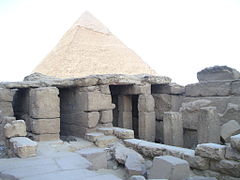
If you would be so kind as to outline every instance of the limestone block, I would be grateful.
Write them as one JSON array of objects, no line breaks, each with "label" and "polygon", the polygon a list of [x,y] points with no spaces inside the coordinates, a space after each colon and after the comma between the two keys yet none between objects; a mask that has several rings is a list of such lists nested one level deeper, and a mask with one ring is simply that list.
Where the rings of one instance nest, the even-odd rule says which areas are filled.
[{"label": "limestone block", "polygon": [[185,179],[186,180],[218,180],[214,177],[210,177],[198,176],[193,176]]},{"label": "limestone block", "polygon": [[132,112],[119,111],[118,118],[118,126],[124,128],[132,129]]},{"label": "limestone block", "polygon": [[234,120],[231,120],[221,126],[221,136],[224,140],[225,142],[229,142],[231,136],[235,135],[240,133],[240,126],[238,122]]},{"label": "limestone block", "polygon": [[211,143],[207,143],[205,144],[201,144],[197,145],[196,149],[195,151],[196,155],[207,158],[217,160],[225,159],[224,158],[226,150],[226,146],[218,144]]},{"label": "limestone block", "polygon": [[178,112],[166,112],[164,113],[163,124],[164,140],[164,144],[172,145],[177,146],[183,147],[183,125],[182,114]]},{"label": "limestone block", "polygon": [[127,95],[119,95],[118,98],[118,110],[120,111],[131,112],[132,110],[132,100],[131,96]]},{"label": "limestone block", "polygon": [[146,84],[142,85],[144,84],[139,85],[133,84],[135,85],[125,86],[122,88],[120,93],[123,95],[131,95],[146,94],[151,94],[151,84]]},{"label": "limestone block", "polygon": [[158,156],[160,157],[155,157],[153,161],[153,165],[151,169],[150,170],[149,179],[159,179],[163,178],[171,180],[181,180],[188,177],[190,173],[188,162],[184,160],[170,156]]},{"label": "limestone block", "polygon": [[14,117],[2,116],[1,113],[1,109],[0,111],[0,141],[4,141],[5,139],[4,130],[4,126],[8,123],[12,124],[11,123],[11,122],[16,120],[16,118]]},{"label": "limestone block", "polygon": [[127,157],[125,164],[125,167],[129,176],[136,175],[144,175],[146,171],[146,169],[144,165],[144,159],[142,157],[138,156],[137,156],[134,154],[129,154]]},{"label": "limestone block", "polygon": [[214,107],[205,107],[200,109],[198,119],[199,124],[198,125],[198,143],[205,143],[209,142],[216,143],[220,143],[220,126],[219,117],[216,111],[216,108]]},{"label": "limestone block", "polygon": [[225,123],[226,123],[231,120],[236,120],[240,125],[240,106],[238,104],[228,103],[226,108],[224,112],[224,113],[221,114],[220,112],[219,114],[221,126],[222,125]]},{"label": "limestone block", "polygon": [[97,128],[97,131],[104,134],[105,135],[112,135],[114,130],[114,128],[108,127],[100,127],[102,128]]},{"label": "limestone block", "polygon": [[107,167],[107,159],[105,150],[100,148],[86,148],[84,149],[83,149],[79,151],[77,151],[77,153],[84,157],[89,161],[91,162],[94,170],[102,169],[106,169]]},{"label": "limestone block", "polygon": [[37,141],[41,141],[39,142],[44,141],[58,141],[59,139],[59,133],[55,133],[57,134],[38,134],[40,135],[34,134],[29,134],[29,136],[32,140]]},{"label": "limestone block", "polygon": [[195,169],[204,170],[210,169],[209,168],[209,160],[208,158],[204,158],[199,156],[194,155],[194,153],[192,154],[188,153],[187,155],[187,153],[183,155],[182,159],[186,160],[188,162],[190,167]]},{"label": "limestone block", "polygon": [[30,92],[30,101],[29,106],[30,116],[33,118],[37,118],[41,119],[48,118],[53,118],[60,117],[60,101],[58,96],[59,92],[59,91],[57,88],[53,87],[45,87],[43,88],[39,88],[31,89]]},{"label": "limestone block", "polygon": [[69,124],[61,123],[60,129],[61,135],[67,136],[71,136],[82,137],[82,138],[84,137],[86,133],[88,133],[96,131],[96,128],[89,128],[85,127],[72,124]]},{"label": "limestone block", "polygon": [[130,179],[131,180],[145,180],[145,177],[140,175],[133,175],[135,176],[131,176]]},{"label": "limestone block", "polygon": [[186,148],[195,149],[198,144],[198,135],[197,130],[193,129],[184,128],[183,131],[183,139],[184,143],[183,147]]},{"label": "limestone block", "polygon": [[225,158],[231,160],[240,161],[240,152],[235,149],[234,149],[231,147],[227,147],[226,150]]},{"label": "limestone block", "polygon": [[119,138],[120,139],[133,139],[134,137],[134,131],[130,129],[116,128],[112,129],[115,131],[113,132],[115,136]]},{"label": "limestone block", "polygon": [[61,121],[64,123],[69,124],[73,124],[77,126],[87,127],[88,128],[92,128],[96,126],[97,125],[100,118],[100,116],[99,112],[78,112],[74,113],[65,113],[67,114],[62,113],[61,116]]},{"label": "limestone block", "polygon": [[3,102],[12,102],[13,100],[13,91],[11,91],[11,89],[0,88],[0,101]]},{"label": "limestone block", "polygon": [[102,123],[111,123],[113,120],[113,114],[112,110],[109,110],[105,111],[101,111],[100,114],[101,112],[100,121]]},{"label": "limestone block", "polygon": [[163,127],[163,121],[158,121],[157,119],[156,124],[156,135],[155,140],[158,142],[163,143],[164,142]]},{"label": "limestone block", "polygon": [[112,104],[112,100],[111,95],[107,95],[99,92],[78,92],[77,99],[78,103],[79,101],[79,107],[78,105],[79,110],[84,111],[95,111],[106,110],[110,110],[115,108],[115,106],[116,105]]},{"label": "limestone block", "polygon": [[156,85],[152,85],[152,93],[155,94],[166,94],[177,95],[181,95],[185,93],[185,87],[177,84],[175,83],[171,83],[169,84],[164,84]]},{"label": "limestone block", "polygon": [[156,124],[155,117],[155,112],[139,112],[139,138],[142,139],[150,141],[155,141],[155,122]]},{"label": "limestone block", "polygon": [[186,91],[185,94],[186,96],[195,97],[215,96],[225,96],[230,95],[231,91],[231,81],[225,81],[221,82],[202,82],[194,84],[190,84],[185,87]]},{"label": "limestone block", "polygon": [[18,157],[25,158],[35,156],[37,155],[37,143],[25,137],[15,137],[10,139],[10,145],[11,149]]},{"label": "limestone block", "polygon": [[143,142],[143,140],[137,139],[126,139],[125,141],[124,139],[124,144],[128,147],[129,147],[137,151],[138,146],[140,142]]},{"label": "limestone block", "polygon": [[111,94],[110,89],[108,85],[101,85],[99,86],[100,88],[101,93],[110,95]]},{"label": "limestone block", "polygon": [[213,81],[226,80],[230,80],[239,79],[240,75],[240,73],[235,69],[225,66],[214,66],[212,67],[206,68],[197,73],[197,77],[199,81]]},{"label": "limestone block", "polygon": [[95,141],[96,146],[103,148],[101,147],[107,147],[117,141],[117,138],[114,136],[105,136],[97,138],[96,143]]},{"label": "limestone block", "polygon": [[38,134],[55,134],[60,132],[60,118],[57,118],[53,119],[31,119],[31,125],[30,130],[33,132],[31,133]]},{"label": "limestone block", "polygon": [[13,116],[14,114],[12,104],[11,102],[0,102],[0,108],[2,112],[2,115],[5,116]]},{"label": "limestone block", "polygon": [[141,112],[150,112],[154,111],[154,105],[155,107],[154,99],[152,95],[139,95],[138,102],[138,111]]},{"label": "limestone block", "polygon": [[4,133],[6,138],[10,138],[20,136],[25,136],[27,135],[25,122],[22,120],[16,120],[14,121],[10,122],[12,123],[7,123],[4,127]]},{"label": "limestone block", "polygon": [[233,82],[232,81],[231,88],[231,94],[236,95],[240,95],[240,80],[238,80]]},{"label": "limestone block", "polygon": [[211,161],[210,164],[210,169],[225,174],[235,177],[240,177],[240,170],[239,172],[240,166],[240,162],[228,160],[222,160],[218,161]]},{"label": "limestone block", "polygon": [[163,120],[163,116],[164,112],[171,111],[178,112],[182,104],[183,98],[182,96],[173,95],[165,94],[153,94],[154,102],[155,100],[155,105],[156,119]]},{"label": "limestone block", "polygon": [[230,139],[231,147],[239,151],[240,153],[240,134],[237,135],[233,136],[230,137]]},{"label": "limestone block", "polygon": [[93,133],[88,133],[85,135],[85,139],[91,142],[96,142],[97,139],[101,137],[104,137],[104,134],[99,132],[100,133],[96,132],[91,132]]}]

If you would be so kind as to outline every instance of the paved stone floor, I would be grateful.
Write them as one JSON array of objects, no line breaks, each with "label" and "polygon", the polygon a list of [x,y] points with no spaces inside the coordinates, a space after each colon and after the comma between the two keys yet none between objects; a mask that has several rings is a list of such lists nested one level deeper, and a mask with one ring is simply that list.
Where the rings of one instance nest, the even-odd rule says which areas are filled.
[{"label": "paved stone floor", "polygon": [[17,158],[4,159],[0,159],[0,180],[17,180],[15,179],[24,180],[78,180],[82,179],[87,180],[98,180],[102,179],[107,180],[118,180],[123,179],[123,173],[112,170],[108,170],[94,171],[90,170],[91,168],[91,163],[87,160],[75,152],[70,152],[77,150],[88,147],[94,146],[93,144],[83,140],[80,141],[69,143],[58,141],[60,142],[51,142],[39,143],[38,150],[38,156],[30,158],[23,159]]}]

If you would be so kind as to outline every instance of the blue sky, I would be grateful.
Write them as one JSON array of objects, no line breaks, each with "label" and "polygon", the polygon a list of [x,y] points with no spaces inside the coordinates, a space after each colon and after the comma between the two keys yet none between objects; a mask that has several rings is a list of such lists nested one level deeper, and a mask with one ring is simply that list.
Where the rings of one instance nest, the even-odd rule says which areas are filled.
[{"label": "blue sky", "polygon": [[24,76],[29,75],[34,68],[47,54],[57,43],[63,34],[65,33],[84,11],[88,10],[109,28],[111,32],[121,40],[161,75],[165,75],[170,77],[176,82],[182,84],[193,83],[197,81],[196,76],[197,71],[209,66],[218,65],[226,65],[240,70],[240,0],[203,0],[199,1],[193,0],[169,0],[165,1],[155,0],[61,0],[0,0],[0,65],[1,69],[0,74],[0,81],[13,81],[22,80]]}]

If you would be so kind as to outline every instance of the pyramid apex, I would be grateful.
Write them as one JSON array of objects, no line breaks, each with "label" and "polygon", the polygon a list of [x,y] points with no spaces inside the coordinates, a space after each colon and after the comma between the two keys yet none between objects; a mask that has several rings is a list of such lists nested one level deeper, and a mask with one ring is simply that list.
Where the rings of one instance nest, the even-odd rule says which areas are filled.
[{"label": "pyramid apex", "polygon": [[111,34],[108,28],[92,15],[89,11],[85,11],[79,18],[75,23],[74,26],[80,26],[94,31],[106,34]]}]

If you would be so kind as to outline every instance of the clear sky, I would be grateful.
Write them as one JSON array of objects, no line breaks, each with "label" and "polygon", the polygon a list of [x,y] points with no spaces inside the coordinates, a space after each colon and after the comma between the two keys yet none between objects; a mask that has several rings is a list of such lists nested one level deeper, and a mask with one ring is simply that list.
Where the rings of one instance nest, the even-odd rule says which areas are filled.
[{"label": "clear sky", "polygon": [[171,77],[174,82],[185,85],[185,84],[197,82],[196,73],[206,67],[217,65],[226,65],[234,68],[240,71],[240,0],[134,0],[0,0],[0,81],[15,81],[22,80],[24,76],[29,75],[34,68],[47,54],[57,43],[61,37],[72,25],[85,10],[89,11],[98,19],[109,28],[111,32],[124,42],[127,46],[133,50],[146,62],[161,75],[165,75]]}]

